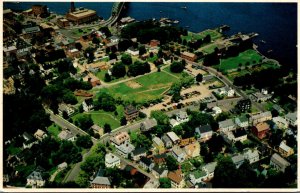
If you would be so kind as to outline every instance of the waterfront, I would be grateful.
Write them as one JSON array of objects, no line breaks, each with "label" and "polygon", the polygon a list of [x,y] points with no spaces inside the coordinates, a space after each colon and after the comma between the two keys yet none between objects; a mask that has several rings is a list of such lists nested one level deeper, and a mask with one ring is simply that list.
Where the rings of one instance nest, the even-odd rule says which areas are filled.
[{"label": "waterfront", "polygon": [[[259,45],[259,50],[268,57],[277,59],[284,65],[289,65],[296,66],[297,60],[297,4],[295,3],[176,3],[165,3],[157,2],[153,3],[137,2],[131,2],[125,14],[139,20],[166,17],[180,21],[178,25],[184,27],[189,26],[188,30],[195,32],[203,31],[205,29],[218,27],[223,24],[227,24],[231,27],[229,35],[239,32],[246,33],[255,32],[259,33],[259,37],[254,42]],[[105,2],[101,3],[91,2],[75,2],[76,7],[84,7],[96,10],[98,15],[106,19],[110,16],[112,6],[113,2]],[[69,8],[69,3],[57,2],[41,2],[49,7],[50,11],[60,14],[65,14]],[[38,2],[23,2],[21,3],[4,3],[4,8],[21,9],[29,9],[34,4]],[[262,39],[267,43],[260,43]],[[267,51],[272,49],[272,53]]]}]

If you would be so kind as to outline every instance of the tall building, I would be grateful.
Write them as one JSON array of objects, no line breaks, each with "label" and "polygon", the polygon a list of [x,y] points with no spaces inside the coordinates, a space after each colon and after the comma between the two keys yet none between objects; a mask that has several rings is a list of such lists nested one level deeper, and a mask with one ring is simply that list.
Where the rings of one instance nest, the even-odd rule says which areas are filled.
[{"label": "tall building", "polygon": [[68,13],[66,15],[66,19],[76,24],[80,24],[90,22],[97,19],[98,18],[96,12],[96,11],[80,7],[81,8],[76,9],[75,6],[74,2],[71,2],[71,6]]}]

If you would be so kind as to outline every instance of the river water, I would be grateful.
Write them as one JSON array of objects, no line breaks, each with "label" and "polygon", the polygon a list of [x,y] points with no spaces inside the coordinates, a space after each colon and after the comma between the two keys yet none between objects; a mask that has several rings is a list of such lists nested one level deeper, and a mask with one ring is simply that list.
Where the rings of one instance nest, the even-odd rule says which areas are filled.
[{"label": "river water", "polygon": [[[228,35],[239,32],[246,33],[256,32],[260,35],[254,41],[259,46],[259,50],[265,55],[278,60],[284,65],[288,65],[297,66],[297,3],[207,3],[189,2],[185,3],[175,2],[170,3],[162,2],[130,2],[125,14],[139,20],[166,17],[180,21],[178,25],[184,27],[188,27],[188,31],[198,32],[210,28],[214,28],[227,23],[231,28]],[[22,10],[31,8],[32,4],[40,4],[47,5],[50,11],[60,14],[65,14],[70,7],[70,3],[60,2],[44,2],[40,3],[32,2],[22,2],[18,3],[4,3],[4,8],[18,9]],[[84,7],[96,10],[98,15],[106,19],[110,16],[112,6],[113,2],[75,2],[75,7]],[[266,43],[260,43],[263,39]],[[270,52],[267,50],[273,50]]]}]

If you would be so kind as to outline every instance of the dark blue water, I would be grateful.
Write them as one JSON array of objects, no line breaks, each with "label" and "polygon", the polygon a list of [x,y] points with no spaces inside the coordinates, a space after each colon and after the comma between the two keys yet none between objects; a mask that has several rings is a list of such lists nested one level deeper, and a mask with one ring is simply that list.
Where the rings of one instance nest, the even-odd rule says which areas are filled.
[{"label": "dark blue water", "polygon": [[[186,3],[161,3],[157,2],[151,3],[131,2],[126,14],[138,20],[166,17],[180,21],[179,25],[183,27],[188,26],[190,31],[197,32],[210,28],[214,28],[227,23],[231,28],[229,34],[233,34],[239,32],[245,33],[256,32],[260,34],[256,39],[260,51],[267,56],[279,60],[282,64],[297,66],[297,3],[198,3],[194,2]],[[86,3],[80,2],[76,2],[74,6],[78,7],[82,6],[88,8],[96,10],[98,15],[108,19],[112,6],[112,2],[103,2],[99,3],[93,2]],[[47,5],[50,10],[59,14],[65,14],[70,7],[70,3],[58,2],[43,2],[42,4]],[[21,9],[29,9],[32,5],[38,3],[28,2],[24,2],[19,4],[11,3],[4,3],[4,8]],[[259,43],[259,40],[266,40],[266,44]],[[274,50],[268,54],[266,50]],[[186,10],[180,7],[187,6]]]}]

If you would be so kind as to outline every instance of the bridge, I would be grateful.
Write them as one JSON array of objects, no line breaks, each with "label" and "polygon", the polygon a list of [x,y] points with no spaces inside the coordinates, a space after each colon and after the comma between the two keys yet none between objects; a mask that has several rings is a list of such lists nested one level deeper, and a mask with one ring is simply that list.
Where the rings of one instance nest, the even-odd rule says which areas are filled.
[{"label": "bridge", "polygon": [[106,26],[111,26],[117,21],[120,16],[123,9],[125,5],[125,2],[115,2],[113,5],[111,15],[111,17],[107,20],[102,23],[100,23],[101,25]]}]

